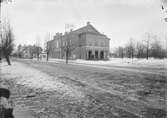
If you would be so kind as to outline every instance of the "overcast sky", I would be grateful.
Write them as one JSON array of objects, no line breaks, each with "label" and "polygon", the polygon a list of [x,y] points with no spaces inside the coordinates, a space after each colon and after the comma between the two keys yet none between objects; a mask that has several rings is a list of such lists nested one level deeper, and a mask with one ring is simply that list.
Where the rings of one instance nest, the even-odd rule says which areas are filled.
[{"label": "overcast sky", "polygon": [[134,40],[139,40],[143,39],[145,32],[149,32],[154,33],[165,39],[165,35],[167,38],[167,23],[163,20],[166,14],[161,8],[161,4],[160,0],[14,0],[14,3],[3,3],[2,10],[3,19],[4,18],[10,19],[11,24],[13,28],[15,35],[15,39],[16,44],[35,44],[37,37],[41,39],[41,46],[48,32],[50,32],[53,34],[57,32],[65,32],[65,24],[72,24],[75,26],[74,30],[85,25],[88,20],[91,24],[101,32],[107,35],[111,39],[110,43],[111,48],[121,45],[123,45],[131,38],[136,39]]}]

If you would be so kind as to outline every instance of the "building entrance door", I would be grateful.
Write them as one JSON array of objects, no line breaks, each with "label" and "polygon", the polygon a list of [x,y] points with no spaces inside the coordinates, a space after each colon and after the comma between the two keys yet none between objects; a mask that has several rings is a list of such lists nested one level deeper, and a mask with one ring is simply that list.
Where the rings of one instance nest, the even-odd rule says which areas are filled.
[{"label": "building entrance door", "polygon": [[90,49],[88,52],[88,59],[92,59],[92,51]]},{"label": "building entrance door", "polygon": [[95,51],[95,59],[98,59],[98,51]]},{"label": "building entrance door", "polygon": [[104,59],[104,51],[101,51],[100,54],[100,58],[103,59]]}]

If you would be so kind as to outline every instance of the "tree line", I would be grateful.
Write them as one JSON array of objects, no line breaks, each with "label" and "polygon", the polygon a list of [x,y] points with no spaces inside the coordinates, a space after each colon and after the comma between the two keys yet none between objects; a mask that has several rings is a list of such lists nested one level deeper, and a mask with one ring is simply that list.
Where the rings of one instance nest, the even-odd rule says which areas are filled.
[{"label": "tree line", "polygon": [[164,49],[167,47],[163,47],[161,40],[157,35],[154,35],[150,33],[147,33],[147,38],[145,40],[139,41],[136,42],[132,37],[124,47],[122,46],[117,47],[112,54],[114,57],[125,58],[132,58],[133,60],[134,56],[136,58],[144,58],[149,59],[150,57],[157,58],[167,58],[167,49]]},{"label": "tree line", "polygon": [[39,59],[39,56],[42,51],[42,48],[40,46],[34,45],[18,45],[16,50],[13,54],[14,57],[23,58],[27,58],[32,59],[34,57],[38,59]]}]

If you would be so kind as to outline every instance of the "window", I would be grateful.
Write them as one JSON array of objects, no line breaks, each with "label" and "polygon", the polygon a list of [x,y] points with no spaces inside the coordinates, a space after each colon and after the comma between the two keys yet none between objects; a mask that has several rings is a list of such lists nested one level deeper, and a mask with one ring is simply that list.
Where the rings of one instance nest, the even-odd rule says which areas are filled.
[{"label": "window", "polygon": [[56,45],[56,47],[59,48],[59,42],[57,40]]},{"label": "window", "polygon": [[98,41],[95,41],[95,46],[98,46]]},{"label": "window", "polygon": [[92,42],[88,42],[88,46],[92,46]]},{"label": "window", "polygon": [[104,47],[104,42],[101,42],[101,47]]}]

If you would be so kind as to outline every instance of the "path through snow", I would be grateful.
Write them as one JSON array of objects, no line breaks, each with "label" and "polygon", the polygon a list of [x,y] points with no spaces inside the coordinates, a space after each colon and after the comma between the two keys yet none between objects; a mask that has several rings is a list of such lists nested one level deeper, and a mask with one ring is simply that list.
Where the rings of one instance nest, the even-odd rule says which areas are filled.
[{"label": "path through snow", "polygon": [[1,77],[4,78],[8,79],[12,79],[16,81],[16,84],[23,85],[30,88],[35,89],[43,89],[45,91],[55,91],[62,92],[65,96],[74,98],[75,99],[80,99],[84,97],[83,93],[65,84],[64,84],[57,80],[57,78],[50,76],[44,73],[39,71],[39,70],[29,67],[21,63],[17,62],[13,62],[12,66],[9,66],[4,63],[1,64]]}]

